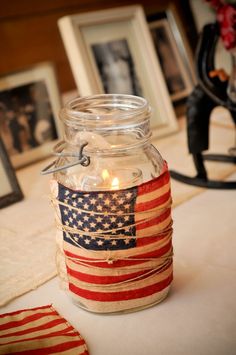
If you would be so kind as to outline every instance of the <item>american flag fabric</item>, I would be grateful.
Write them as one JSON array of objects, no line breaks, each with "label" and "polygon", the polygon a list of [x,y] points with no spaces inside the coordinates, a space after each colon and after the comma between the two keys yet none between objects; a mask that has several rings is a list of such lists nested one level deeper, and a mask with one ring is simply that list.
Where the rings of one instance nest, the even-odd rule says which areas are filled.
[{"label": "american flag fabric", "polygon": [[63,318],[56,311],[51,305],[46,305],[46,306],[29,309],[21,310],[0,315],[0,354],[17,354],[42,355],[48,354],[89,355],[85,341],[77,331]]},{"label": "american flag fabric", "polygon": [[166,295],[172,280],[172,231],[171,206],[170,177],[166,164],[164,170],[159,177],[135,187],[122,190],[106,191],[95,191],[89,192],[72,190],[60,184],[52,189],[55,198],[62,231],[63,246],[69,290],[75,301],[81,306],[95,312],[113,312],[145,307],[150,304],[160,302]]}]

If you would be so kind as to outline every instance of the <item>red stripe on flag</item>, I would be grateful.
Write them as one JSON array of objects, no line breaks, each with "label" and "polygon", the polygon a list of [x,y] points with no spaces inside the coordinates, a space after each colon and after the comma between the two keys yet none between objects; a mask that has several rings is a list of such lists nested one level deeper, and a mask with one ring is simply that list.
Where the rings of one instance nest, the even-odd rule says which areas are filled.
[{"label": "red stripe on flag", "polygon": [[[0,338],[3,338],[7,336],[19,336],[31,333],[33,332],[47,329],[52,328],[58,325],[67,322],[62,318],[60,319],[56,319],[52,321],[45,323],[39,326],[34,327],[19,331],[14,332],[12,333],[10,332],[6,335],[0,335]],[[68,328],[62,331],[67,331]],[[23,323],[19,325],[23,325]],[[8,327],[11,328],[11,327],[12,326]],[[49,332],[48,334],[50,334]]]},{"label": "red stripe on flag", "polygon": [[[172,241],[170,240],[166,245],[156,250],[155,256],[153,257],[159,257],[163,255],[168,252],[168,250],[172,248]],[[149,244],[150,243],[151,245],[151,243],[156,241],[156,238],[154,237],[149,237],[145,238],[139,238],[137,241],[137,247],[141,247],[145,245],[145,246]]]},{"label": "red stripe on flag", "polygon": [[[135,261],[136,260],[128,260],[130,259],[120,260],[114,261],[113,264],[110,264],[105,261],[103,262],[89,262],[93,260],[94,259],[82,257],[79,256],[80,259],[81,258],[86,265],[89,265],[104,268],[110,268],[127,266],[131,265],[135,265],[140,262],[139,260]],[[152,250],[151,252],[142,253],[137,255],[133,255],[131,259],[138,259],[142,258],[143,259],[148,258],[153,258],[161,256],[170,249],[172,244],[171,239],[164,247]],[[77,255],[67,252],[64,253],[68,256],[72,256],[72,254],[75,259],[79,255]],[[80,262],[81,261],[76,262],[79,264]]]},{"label": "red stripe on flag", "polygon": [[[28,341],[39,340],[48,339],[60,336],[68,337],[71,341],[71,337],[72,338],[78,337],[78,334],[75,332],[73,327],[72,326],[70,332],[65,332],[64,330],[55,332],[50,334],[47,334],[39,336],[31,337],[27,337],[27,339],[21,339],[13,341],[10,341],[6,343],[4,343],[4,346],[8,345],[12,345],[18,343],[22,343]],[[85,344],[85,342],[82,338],[81,341],[81,345]],[[42,344],[44,343],[43,341]]]},{"label": "red stripe on flag", "polygon": [[147,221],[145,221],[142,223],[138,223],[136,226],[136,230],[141,230],[150,227],[154,225],[156,225],[162,222],[168,218],[171,214],[171,209],[169,208],[165,211],[159,216]]},{"label": "red stripe on flag", "polygon": [[135,208],[135,212],[148,211],[146,210],[154,209],[154,208],[163,204],[169,200],[170,196],[170,189],[169,191],[157,198],[149,201],[138,203],[136,204]]},{"label": "red stripe on flag", "polygon": [[39,313],[33,314],[24,318],[24,319],[17,321],[13,321],[0,325],[0,332],[1,330],[5,330],[7,329],[24,325],[33,321],[35,321],[48,316],[53,315],[57,316],[59,314],[55,311],[49,311],[51,312],[43,313]]},{"label": "red stripe on flag", "polygon": [[[109,277],[109,282],[100,282],[101,280],[101,276],[89,275],[86,275],[86,278],[82,279],[79,277],[77,277],[77,280],[88,283],[93,283],[91,284],[98,285],[107,284],[114,285],[123,281],[127,280],[131,281],[137,276],[133,273],[129,273],[131,274],[125,275],[122,276],[127,276],[122,280],[120,277],[120,275],[116,276],[107,276],[108,279]],[[157,270],[152,268],[153,269],[149,268],[149,269],[144,270],[141,272],[135,274],[139,274],[138,282],[139,281],[140,281],[152,276],[153,275],[157,273]],[[172,262],[170,262],[160,268],[159,272],[163,273],[164,272],[170,267],[171,263]],[[77,272],[73,272],[74,270],[69,269],[68,274],[71,276],[76,278],[77,274]],[[110,281],[112,278],[113,282],[111,283]],[[90,280],[89,276],[92,276]]]},{"label": "red stripe on flag", "polygon": [[0,318],[2,318],[10,316],[19,315],[20,313],[29,312],[33,311],[46,309],[49,308],[47,309],[52,309],[52,305],[50,304],[51,305],[42,306],[29,309],[23,309],[7,313],[1,314],[0,313]]},{"label": "red stripe on flag", "polygon": [[133,256],[134,260],[136,258],[144,259],[143,258],[148,260],[150,258],[158,258],[162,256],[168,252],[168,251],[172,250],[172,240],[170,239],[168,243],[161,248],[157,249],[147,253],[140,254],[137,256]]},{"label": "red stripe on flag", "polygon": [[170,176],[169,171],[165,171],[163,174],[156,178],[151,181],[149,181],[138,186],[138,195],[142,195],[148,193],[149,193],[158,189],[169,183],[170,179]]},{"label": "red stripe on flag", "polygon": [[[109,269],[109,268],[113,269],[115,267],[119,267],[130,266],[138,264],[144,262],[145,260],[139,261],[141,260],[131,260],[127,259],[123,260],[116,260],[111,264],[105,261],[103,262],[89,262],[95,259],[81,257],[78,255],[65,251],[66,256],[81,259],[83,263],[89,266]],[[136,255],[132,256],[132,259],[141,259],[139,258],[146,259],[159,257],[163,255],[172,247],[172,244],[171,239],[164,247],[153,250],[151,252],[143,253]],[[70,260],[78,264],[80,264],[80,261],[78,261]],[[141,243],[142,238],[141,238],[137,240],[139,244],[139,242]]]},{"label": "red stripe on flag", "polygon": [[71,292],[77,295],[86,299],[103,302],[122,301],[129,300],[146,297],[161,291],[165,288],[172,282],[173,278],[172,272],[171,275],[164,280],[155,284],[141,288],[133,290],[114,292],[96,292],[83,289],[78,287],[73,284],[69,283],[69,288]]},{"label": "red stripe on flag", "polygon": [[[19,354],[36,354],[34,355],[60,353],[74,348],[74,353],[82,355],[88,355],[85,341],[75,329],[63,318],[55,311],[51,305],[46,306],[21,310],[0,315],[0,322],[8,321],[1,328],[6,334],[1,336],[0,352],[1,354],[4,348],[4,353]],[[50,321],[50,316],[53,315],[53,320]],[[44,309],[46,313],[42,313]],[[8,320],[12,318],[12,322]],[[22,326],[21,330],[18,329]]]},{"label": "red stripe on flag", "polygon": [[81,281],[96,284],[112,284],[132,279],[140,276],[139,280],[143,279],[142,278],[141,276],[146,274],[148,272],[152,270],[150,269],[146,269],[142,271],[136,272],[131,273],[131,270],[129,274],[118,275],[116,276],[105,276],[88,274],[82,273],[74,270],[68,267],[67,266],[67,271],[69,275]]},{"label": "red stripe on flag", "polygon": [[[57,353],[68,350],[73,349],[76,351],[76,347],[83,345],[83,344],[82,340],[78,340],[76,341],[72,341],[63,343],[49,347],[45,347],[36,349],[26,350],[14,352],[11,352],[11,354],[20,355],[27,355],[25,354],[34,355],[41,355]],[[88,353],[86,350],[82,353],[85,355],[85,354],[88,355]],[[39,346],[41,345],[39,344],[38,344]]]}]

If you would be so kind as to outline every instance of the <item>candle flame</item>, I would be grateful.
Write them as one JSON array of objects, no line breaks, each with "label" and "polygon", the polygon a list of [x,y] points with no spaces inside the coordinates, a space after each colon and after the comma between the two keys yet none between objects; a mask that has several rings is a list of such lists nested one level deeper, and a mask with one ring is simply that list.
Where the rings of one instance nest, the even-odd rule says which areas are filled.
[{"label": "candle flame", "polygon": [[107,169],[104,169],[102,172],[102,176],[103,180],[105,180],[109,178],[110,176],[110,175]]},{"label": "candle flame", "polygon": [[111,185],[111,189],[115,190],[113,189],[119,189],[119,180],[116,176],[115,178],[113,178]]},{"label": "candle flame", "polygon": [[112,177],[107,169],[103,169],[102,172],[102,178],[104,182],[107,186],[108,183],[110,185],[111,183],[111,189],[114,190],[119,189],[119,179],[116,177],[115,176],[112,180]]}]

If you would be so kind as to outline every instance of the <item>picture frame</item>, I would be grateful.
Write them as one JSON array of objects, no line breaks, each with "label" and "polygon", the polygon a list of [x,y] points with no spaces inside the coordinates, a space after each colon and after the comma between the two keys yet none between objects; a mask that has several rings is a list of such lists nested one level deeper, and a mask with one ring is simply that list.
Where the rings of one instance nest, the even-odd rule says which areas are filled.
[{"label": "picture frame", "polygon": [[155,50],[142,6],[138,5],[134,5],[65,16],[58,21],[60,31],[77,87],[80,96],[86,96],[95,94],[114,93],[131,94],[145,97],[151,106],[153,111],[151,119],[151,126],[154,137],[160,137],[174,132],[178,130],[178,125],[172,104],[168,93],[163,75],[156,55]]},{"label": "picture frame", "polygon": [[20,71],[8,74],[0,77],[0,134],[14,168],[18,168],[47,157],[51,152],[53,146],[58,139],[61,131],[60,124],[58,118],[58,112],[61,107],[61,101],[54,66],[52,62],[44,62],[24,69]]},{"label": "picture frame", "polygon": [[173,103],[176,103],[186,98],[192,91],[197,81],[194,66],[193,56],[185,34],[180,21],[178,17],[177,12],[174,6],[169,6],[166,11],[164,11],[150,15],[147,18],[148,24],[154,44],[155,48],[165,79],[169,94]]},{"label": "picture frame", "polygon": [[0,138],[0,182],[1,180],[0,189],[0,208],[2,208],[19,201],[23,199],[23,194],[17,180],[14,169],[13,168],[2,140]]}]

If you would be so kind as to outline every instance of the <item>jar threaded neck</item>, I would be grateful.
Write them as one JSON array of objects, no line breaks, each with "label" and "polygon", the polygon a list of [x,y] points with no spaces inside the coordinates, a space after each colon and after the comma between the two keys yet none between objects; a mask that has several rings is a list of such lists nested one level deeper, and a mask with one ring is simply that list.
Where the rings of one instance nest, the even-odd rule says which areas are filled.
[{"label": "jar threaded neck", "polygon": [[[89,144],[86,148],[89,152],[104,153],[114,151],[121,151],[124,149],[134,149],[146,144],[151,136],[150,125],[150,119],[151,109],[146,99],[137,96],[114,94],[108,94],[104,95],[96,95],[74,99],[67,103],[64,108],[60,111],[60,117],[64,125],[65,139],[69,144],[76,145],[87,140]],[[110,146],[102,146],[101,141],[96,143],[97,136],[103,137],[109,141]],[[92,139],[92,144],[89,143]]]}]

